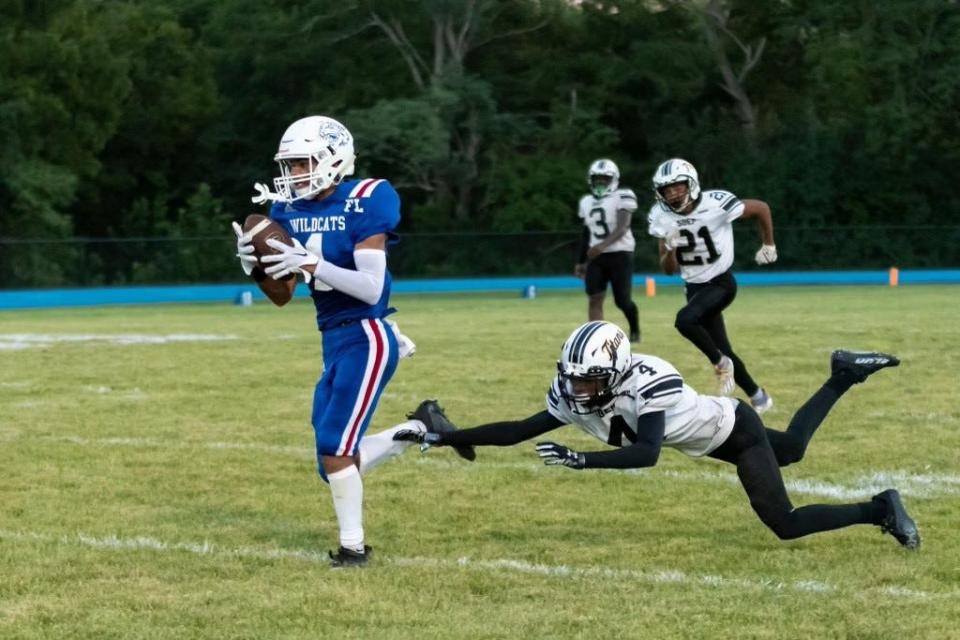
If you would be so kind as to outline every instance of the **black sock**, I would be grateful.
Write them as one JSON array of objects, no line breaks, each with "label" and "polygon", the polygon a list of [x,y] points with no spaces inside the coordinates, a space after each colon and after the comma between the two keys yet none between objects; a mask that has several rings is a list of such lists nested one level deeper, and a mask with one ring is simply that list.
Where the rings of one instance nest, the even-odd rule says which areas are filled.
[{"label": "black sock", "polygon": [[843,394],[854,384],[859,381],[848,371],[842,370],[830,376],[824,385],[834,390],[838,396]]},{"label": "black sock", "polygon": [[788,433],[800,440],[804,449],[832,407],[843,392],[838,393],[831,383],[836,376],[834,376],[812,396],[806,402],[794,415],[786,431]]},{"label": "black sock", "polygon": [[623,309],[622,310],[629,324],[629,329],[631,334],[638,334],[640,330],[639,328],[638,309],[637,305],[631,302],[630,305]]}]

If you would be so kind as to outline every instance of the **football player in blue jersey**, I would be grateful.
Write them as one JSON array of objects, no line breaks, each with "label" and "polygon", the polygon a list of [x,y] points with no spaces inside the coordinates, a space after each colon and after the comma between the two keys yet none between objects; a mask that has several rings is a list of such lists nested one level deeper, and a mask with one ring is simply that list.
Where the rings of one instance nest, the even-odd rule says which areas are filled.
[{"label": "football player in blue jersey", "polygon": [[[340,548],[330,555],[333,566],[361,566],[367,563],[370,547],[365,545],[362,518],[363,486],[360,473],[400,452],[391,436],[398,428],[424,430],[423,421],[416,419],[380,433],[363,437],[383,391],[397,367],[398,358],[413,350],[413,344],[385,317],[395,310],[388,306],[392,279],[386,264],[386,249],[396,238],[395,230],[400,220],[400,199],[392,185],[386,179],[345,179],[354,173],[354,137],[343,124],[326,116],[309,116],[292,123],[283,135],[275,158],[281,174],[273,181],[275,192],[258,183],[253,203],[273,202],[269,216],[284,227],[294,243],[290,246],[273,239],[267,241],[278,253],[256,258],[250,239],[235,222],[238,256],[248,276],[256,265],[273,279],[300,275],[309,286],[322,339],[324,370],[314,392],[311,422],[314,428],[319,473],[329,483],[340,532]],[[425,418],[423,404],[410,418]]]}]

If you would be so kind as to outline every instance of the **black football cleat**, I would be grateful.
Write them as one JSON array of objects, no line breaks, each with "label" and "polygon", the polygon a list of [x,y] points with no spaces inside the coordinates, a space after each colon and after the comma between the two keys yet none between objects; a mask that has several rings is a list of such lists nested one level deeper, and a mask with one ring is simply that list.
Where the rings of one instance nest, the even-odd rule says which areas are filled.
[{"label": "black football cleat", "polygon": [[637,332],[631,332],[629,336],[629,342],[634,343],[640,343],[641,341],[641,335],[640,331],[635,331]]},{"label": "black football cleat", "polygon": [[340,546],[335,554],[332,550],[328,552],[331,566],[333,568],[357,567],[358,568],[367,566],[369,558],[372,553],[372,548],[365,544],[363,553]]},{"label": "black football cleat", "polygon": [[[446,433],[456,431],[456,427],[450,422],[436,400],[423,400],[414,412],[407,414],[407,418],[421,421],[429,433]],[[459,456],[469,461],[475,460],[476,454],[473,445],[457,445],[452,446]]]},{"label": "black football cleat", "polygon": [[908,515],[897,490],[893,489],[888,489],[873,497],[872,500],[883,504],[886,509],[886,513],[880,525],[881,531],[892,535],[900,544],[908,549],[915,550],[919,548],[921,540],[918,528],[912,518]]},{"label": "black football cleat", "polygon": [[866,381],[867,377],[883,368],[899,366],[900,362],[898,358],[890,354],[875,352],[863,352],[840,350],[835,350],[831,355],[831,373],[835,375],[839,372],[844,371],[849,372],[857,384]]}]

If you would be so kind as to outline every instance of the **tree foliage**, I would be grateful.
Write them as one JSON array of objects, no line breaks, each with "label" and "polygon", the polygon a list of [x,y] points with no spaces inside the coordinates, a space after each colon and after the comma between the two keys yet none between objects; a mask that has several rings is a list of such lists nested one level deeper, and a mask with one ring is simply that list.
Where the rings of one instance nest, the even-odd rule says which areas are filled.
[{"label": "tree foliage", "polygon": [[[285,125],[308,113],[325,113],[343,120],[357,137],[359,172],[390,177],[404,196],[403,231],[564,231],[572,228],[576,198],[583,192],[586,165],[596,157],[611,156],[621,165],[624,184],[646,194],[650,170],[665,157],[684,156],[700,168],[703,184],[770,201],[777,222],[807,229],[831,225],[952,224],[960,210],[955,182],[960,163],[960,6],[956,0],[896,0],[881,3],[820,0],[666,0],[654,4],[625,0],[427,0],[151,0],[6,0],[0,8],[0,238],[178,237],[223,231],[198,219],[237,219],[250,212],[250,185],[273,174],[272,154]],[[16,261],[22,281],[56,284],[75,257],[64,251],[58,256]],[[161,267],[144,265],[124,274],[133,281]],[[14,267],[0,244],[0,266]],[[946,251],[945,263],[956,265],[958,253]]]}]

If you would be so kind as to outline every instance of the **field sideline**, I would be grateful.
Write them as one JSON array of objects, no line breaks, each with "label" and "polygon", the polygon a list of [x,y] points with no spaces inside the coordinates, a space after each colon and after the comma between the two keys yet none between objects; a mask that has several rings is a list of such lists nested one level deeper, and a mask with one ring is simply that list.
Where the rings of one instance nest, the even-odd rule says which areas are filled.
[{"label": "field sideline", "polygon": [[[726,318],[733,345],[777,403],[768,426],[784,429],[793,412],[826,378],[832,348],[884,349],[902,357],[901,367],[879,373],[839,402],[799,463],[783,471],[795,504],[861,499],[889,486],[899,487],[922,532],[923,548],[911,554],[872,527],[858,527],[784,543],[754,517],[730,466],[666,451],[655,469],[629,472],[546,469],[528,442],[513,448],[485,448],[470,465],[446,449],[407,453],[366,476],[366,530],[377,557],[366,571],[331,571],[323,558],[337,537],[329,494],[315,474],[308,406],[319,367],[319,343],[309,302],[298,300],[283,309],[202,304],[0,312],[0,638],[648,638],[959,638],[960,600],[960,418],[955,389],[960,363],[960,326],[956,319],[957,286],[743,288]],[[563,292],[525,300],[514,294],[395,296],[396,321],[419,345],[416,357],[402,361],[381,402],[371,432],[396,424],[425,397],[436,397],[461,427],[540,411],[562,341],[586,317],[585,295]],[[669,287],[652,299],[638,298],[645,340],[638,350],[665,357],[700,391],[714,392],[713,373],[703,357],[671,326],[683,292]],[[569,426],[549,438],[584,450],[604,447]],[[607,318],[623,325],[623,317],[607,298]]]}]

